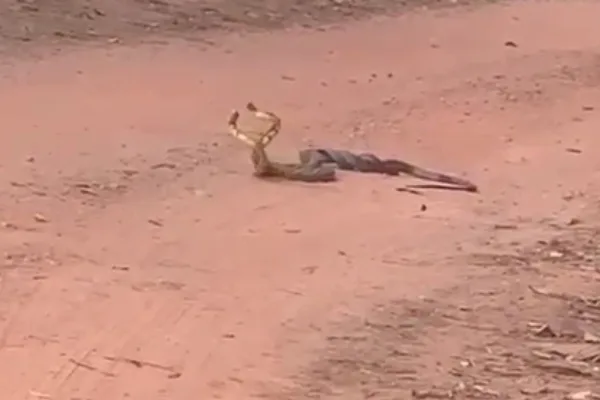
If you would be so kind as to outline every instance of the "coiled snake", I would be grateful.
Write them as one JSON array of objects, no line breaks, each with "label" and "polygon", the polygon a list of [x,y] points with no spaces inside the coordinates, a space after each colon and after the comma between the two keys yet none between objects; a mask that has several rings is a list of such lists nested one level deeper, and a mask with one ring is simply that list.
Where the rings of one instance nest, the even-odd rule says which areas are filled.
[{"label": "coiled snake", "polygon": [[276,178],[306,182],[330,182],[336,180],[336,168],[342,170],[391,175],[407,174],[417,178],[445,184],[453,186],[441,188],[455,189],[473,192],[478,192],[477,186],[465,179],[425,169],[398,159],[382,159],[370,153],[354,153],[344,150],[316,148],[304,149],[299,152],[299,163],[283,163],[272,161],[268,158],[265,149],[281,130],[281,119],[273,113],[259,109],[251,102],[247,104],[246,109],[251,112],[258,118],[269,122],[269,127],[265,131],[258,133],[257,138],[252,138],[250,132],[244,132],[236,126],[239,118],[239,112],[234,110],[230,116],[228,123],[229,133],[252,148],[251,157],[254,168],[254,175],[261,178]]}]

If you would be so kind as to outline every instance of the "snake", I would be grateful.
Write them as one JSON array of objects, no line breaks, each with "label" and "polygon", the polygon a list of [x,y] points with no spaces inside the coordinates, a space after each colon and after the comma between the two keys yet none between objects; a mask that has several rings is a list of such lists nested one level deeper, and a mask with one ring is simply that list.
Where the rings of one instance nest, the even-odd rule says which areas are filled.
[{"label": "snake", "polygon": [[375,173],[393,176],[404,174],[417,178],[451,186],[442,188],[456,189],[471,192],[478,192],[478,187],[469,180],[448,174],[423,168],[403,160],[392,158],[381,158],[372,153],[364,152],[359,153],[350,151],[330,148],[313,148],[303,149],[298,152],[298,163],[284,163],[270,160],[266,152],[266,148],[279,133],[281,129],[281,119],[272,112],[259,109],[250,101],[245,108],[258,118],[269,122],[269,126],[252,139],[250,132],[245,132],[238,127],[239,112],[235,110],[231,112],[228,122],[229,133],[233,136],[247,145],[251,148],[251,159],[254,169],[254,176],[265,179],[274,178],[312,183],[317,182],[331,182],[337,180],[336,170],[351,171],[365,173]]}]

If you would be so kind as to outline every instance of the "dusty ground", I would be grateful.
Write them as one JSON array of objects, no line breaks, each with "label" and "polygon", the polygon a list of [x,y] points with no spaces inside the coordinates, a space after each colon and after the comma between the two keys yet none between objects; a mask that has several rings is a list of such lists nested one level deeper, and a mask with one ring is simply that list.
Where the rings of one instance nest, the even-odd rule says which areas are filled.
[{"label": "dusty ground", "polygon": [[[598,297],[598,213],[600,122],[600,4],[596,2],[526,2],[407,11],[397,15],[341,23],[337,17],[387,9],[386,2],[337,1],[309,7],[306,2],[273,1],[260,8],[253,2],[161,2],[96,0],[88,2],[28,1],[2,2],[1,28],[5,55],[0,83],[2,119],[0,216],[3,260],[0,279],[0,399],[301,399],[498,398],[556,399],[585,390],[599,393],[600,301]],[[280,159],[294,158],[296,150],[311,144],[376,152],[467,176],[482,186],[480,195],[426,190],[420,196],[394,190],[410,180],[340,173],[340,182],[324,185],[261,182],[251,177],[247,151],[224,132],[228,111],[250,100],[281,115],[286,129],[269,150]],[[336,26],[311,30],[291,25],[337,20]],[[246,28],[282,26],[287,29],[249,33]]]}]

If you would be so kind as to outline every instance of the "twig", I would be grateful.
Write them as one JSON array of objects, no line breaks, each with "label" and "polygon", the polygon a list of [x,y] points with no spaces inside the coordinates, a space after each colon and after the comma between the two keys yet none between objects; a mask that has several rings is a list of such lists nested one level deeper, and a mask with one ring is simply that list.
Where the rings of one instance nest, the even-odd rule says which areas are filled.
[{"label": "twig", "polygon": [[534,367],[551,373],[555,373],[564,375],[592,377],[596,375],[589,368],[581,367],[577,365],[564,362],[548,361],[533,360],[529,360],[529,363]]},{"label": "twig", "polygon": [[50,395],[32,390],[30,390],[28,394],[32,396],[41,399],[51,399],[52,397]]},{"label": "twig", "polygon": [[169,366],[165,366],[160,364],[124,357],[119,357],[103,356],[107,360],[117,362],[124,362],[133,365],[138,368],[141,368],[145,366],[154,368],[170,372],[174,372],[174,368]]},{"label": "twig", "polygon": [[538,289],[528,284],[528,288],[536,295],[541,295],[561,300],[568,301],[575,301],[581,303],[587,307],[595,309],[600,309],[600,300],[597,298],[590,298],[582,296],[573,295],[565,293],[556,293],[547,291],[542,289]]},{"label": "twig", "polygon": [[567,301],[577,299],[577,296],[570,295],[562,293],[555,293],[547,291],[542,289],[538,289],[530,285],[528,285],[528,287],[533,293],[537,295],[541,295],[553,298]]},{"label": "twig", "polygon": [[395,190],[399,192],[405,192],[416,195],[421,196],[425,195],[420,191],[413,189],[409,187],[405,186],[406,187],[397,187]]},{"label": "twig", "polygon": [[101,370],[95,367],[77,360],[70,358],[69,361],[75,365],[75,366],[83,368],[88,370],[97,372],[105,376],[111,377],[115,377],[116,375],[110,372],[104,371]]}]

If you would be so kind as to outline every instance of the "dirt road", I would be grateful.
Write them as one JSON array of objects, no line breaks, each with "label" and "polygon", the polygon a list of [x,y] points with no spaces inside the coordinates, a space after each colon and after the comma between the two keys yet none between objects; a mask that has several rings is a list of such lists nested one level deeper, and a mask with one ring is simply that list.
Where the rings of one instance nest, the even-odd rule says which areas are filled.
[{"label": "dirt road", "polygon": [[[3,259],[0,272],[0,399],[293,399],[504,398],[555,399],[582,391],[597,391],[598,328],[598,218],[600,97],[600,4],[592,2],[526,2],[446,8],[412,8],[401,15],[340,22],[338,16],[359,15],[386,7],[342,1],[308,10],[277,1],[261,8],[247,3],[122,2],[98,1],[82,5],[51,2],[7,2],[1,15],[5,57],[0,84],[2,118],[0,215]],[[252,177],[247,149],[226,134],[225,123],[230,110],[251,101],[282,116],[285,130],[268,150],[275,159],[294,159],[298,149],[313,145],[373,152],[468,177],[481,187],[481,194],[426,190],[418,195],[395,190],[414,180],[340,172],[340,182],[319,185],[263,182]],[[311,21],[337,21],[336,25],[314,29],[289,25],[304,19],[288,15],[293,10]],[[287,28],[249,32],[240,25]]]}]

